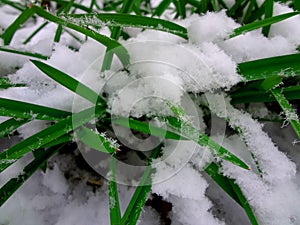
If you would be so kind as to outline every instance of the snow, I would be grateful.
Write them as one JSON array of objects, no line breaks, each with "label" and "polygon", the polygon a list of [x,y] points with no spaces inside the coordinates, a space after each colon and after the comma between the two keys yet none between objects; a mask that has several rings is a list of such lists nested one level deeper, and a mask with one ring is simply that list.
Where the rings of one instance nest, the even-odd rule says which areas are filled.
[{"label": "snow", "polygon": [[[192,94],[204,93],[207,100],[207,105],[214,115],[223,120],[212,120],[211,137],[240,158],[251,167],[251,171],[244,170],[227,162],[221,162],[224,175],[234,179],[245,195],[260,223],[264,225],[291,225],[300,223],[299,154],[291,150],[283,153],[283,149],[299,147],[298,143],[293,147],[291,139],[288,146],[277,146],[265,131],[263,125],[251,116],[268,116],[268,110],[261,104],[250,105],[250,114],[232,106],[222,91],[229,90],[244,79],[237,72],[237,63],[263,58],[294,53],[300,41],[300,30],[294,28],[300,26],[300,17],[297,16],[271,26],[270,37],[264,37],[258,29],[233,38],[228,37],[239,25],[226,15],[225,11],[197,16],[193,15],[182,21],[174,21],[187,28],[189,40],[159,31],[134,29],[127,29],[134,37],[120,41],[129,52],[131,63],[125,71],[118,60],[114,60],[110,71],[100,72],[106,48],[90,38],[82,44],[77,43],[67,34],[63,34],[61,43],[52,43],[58,25],[50,23],[26,45],[22,44],[27,37],[45,21],[40,19],[30,22],[16,33],[11,43],[12,47],[50,56],[46,63],[68,74],[86,85],[96,92],[106,94],[110,113],[116,115],[139,117],[144,116],[173,115],[165,102],[182,106],[187,112],[194,126],[205,132],[204,113],[199,106],[204,103]],[[0,209],[0,224],[18,225],[23,224],[59,225],[68,224],[76,225],[91,224],[109,224],[109,210],[107,182],[94,193],[85,183],[90,176],[89,172],[70,166],[75,162],[61,153],[49,162],[50,167],[45,174],[39,171],[28,180]],[[206,194],[211,182],[203,175],[205,167],[215,159],[208,149],[186,140],[158,140],[163,143],[163,156],[153,161],[156,172],[153,176],[152,192],[160,195],[173,206],[170,216],[173,225],[231,224],[230,216],[234,216],[236,212],[227,212],[226,216],[218,215],[213,210],[217,203]],[[25,83],[26,87],[0,90],[1,97],[19,100],[75,112],[91,104],[52,80],[36,68],[26,57],[0,51],[0,76],[8,77],[12,83]],[[124,128],[115,128],[116,136],[127,141],[123,145],[138,150],[148,150],[158,145],[150,138],[142,140]],[[0,175],[1,185],[20,173],[32,156],[28,154],[25,159],[17,162]],[[24,139],[47,127],[48,122],[35,120],[19,128],[19,137]],[[160,224],[158,213],[152,207],[146,206],[140,218],[139,225]],[[16,11],[5,7],[0,7],[0,27],[5,28],[17,17]],[[126,207],[134,188],[119,185],[122,212]],[[135,176],[139,171],[134,167],[125,167],[127,171],[124,179],[128,179],[128,174],[133,175],[130,181],[118,181],[128,184],[136,184]],[[273,14],[277,15],[293,11],[286,6],[275,2]],[[226,137],[223,124],[226,120],[233,129],[240,128],[240,133]],[[64,177],[66,172],[70,172],[75,178],[68,180]],[[106,27],[98,31],[107,36],[110,32]],[[278,133],[278,128],[271,127],[270,133]],[[282,143],[289,135],[285,137],[275,137]],[[232,5],[235,1],[227,0],[225,4]],[[77,50],[71,50],[68,46],[75,46]],[[85,36],[76,33],[83,41]],[[1,123],[8,118],[0,117]],[[88,1],[84,1],[85,5],[89,6]],[[157,0],[151,3],[158,4]]]}]

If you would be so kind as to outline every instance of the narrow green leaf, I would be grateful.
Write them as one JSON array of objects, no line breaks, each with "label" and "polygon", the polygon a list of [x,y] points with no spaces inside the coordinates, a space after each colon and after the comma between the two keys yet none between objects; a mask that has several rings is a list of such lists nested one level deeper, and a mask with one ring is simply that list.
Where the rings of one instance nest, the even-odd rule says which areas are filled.
[{"label": "narrow green leaf", "polygon": [[3,40],[5,45],[9,45],[16,31],[17,30],[22,26],[24,22],[25,22],[31,17],[34,15],[34,11],[30,8],[28,8],[24,10],[17,18],[5,31],[1,36]]},{"label": "narrow green leaf", "polygon": [[73,23],[71,22],[56,16],[36,6],[32,6],[32,10],[38,15],[47,20],[66,27],[70,28],[91,38],[106,46],[109,50],[117,55],[124,66],[125,68],[129,63],[129,55],[126,49],[118,42],[106,36],[84,27]]},{"label": "narrow green leaf", "polygon": [[[113,52],[108,48],[107,47],[106,51],[102,64],[101,72],[106,71],[104,70],[109,70],[111,67],[113,56]],[[131,11],[133,4],[134,6],[134,1],[130,0],[125,0],[120,2],[124,4],[122,4],[122,7],[120,11],[122,13],[128,13]],[[121,34],[122,29],[120,28],[122,27],[113,27],[110,37],[115,40],[118,40]]]},{"label": "narrow green leaf", "polygon": [[248,81],[251,81],[263,79],[273,76],[291,77],[300,75],[300,63],[299,65],[300,58],[300,54],[289,54],[291,55],[286,55],[267,58],[251,61],[246,62],[238,64],[238,73]]},{"label": "narrow green leaf", "polygon": [[0,124],[0,139],[8,135],[16,129],[21,126],[25,124],[31,120],[27,119],[19,119],[11,118],[5,121]]},{"label": "narrow green leaf", "polygon": [[54,42],[58,43],[60,40],[63,28],[62,29],[62,25],[58,25],[55,35],[54,40]]},{"label": "narrow green leaf", "polygon": [[176,131],[182,136],[197,143],[201,146],[207,146],[212,152],[214,154],[220,158],[224,160],[228,161],[240,167],[245,169],[249,169],[248,165],[243,162],[243,161],[233,154],[226,149],[215,142],[205,134],[199,131],[188,123],[184,122],[179,119],[172,117],[167,117],[166,120],[167,124]]},{"label": "narrow green leaf", "polygon": [[153,171],[151,165],[152,159],[156,158],[158,155],[160,151],[160,146],[153,150],[153,151],[148,162],[148,166],[146,168],[132,197],[129,203],[121,220],[121,225],[135,225],[146,202],[148,196],[151,190],[151,175]]},{"label": "narrow green leaf", "polygon": [[113,143],[104,135],[102,135],[95,131],[93,131],[86,127],[82,126],[77,130],[75,132],[77,138],[85,144],[93,149],[106,153],[113,153],[117,151],[116,149],[118,147],[113,145],[115,144]]},{"label": "narrow green leaf", "polygon": [[111,156],[110,161],[110,175],[111,175],[110,179],[108,183],[109,195],[109,200],[110,220],[110,224],[112,225],[116,225],[120,224],[121,220],[121,212],[119,202],[118,192],[117,188],[116,177],[116,158],[113,156]]},{"label": "narrow green leaf", "polygon": [[[276,101],[276,100],[273,95],[271,95],[265,91],[254,89],[256,90],[249,90],[243,91],[245,90],[240,90],[230,95],[233,104],[245,103],[258,102],[272,102]],[[299,99],[300,101],[300,86],[294,86],[290,87],[287,87],[282,89],[282,93],[285,97],[288,100],[292,100]]]},{"label": "narrow green leaf", "polygon": [[46,60],[50,57],[37,53],[33,53],[21,50],[11,48],[7,47],[4,47],[0,46],[0,51],[12,53],[21,55],[26,56],[32,57],[40,59]]},{"label": "narrow green leaf", "polygon": [[[273,14],[274,1],[272,0],[266,0],[265,3],[265,19],[267,18],[271,18]],[[271,25],[267,25],[269,26],[264,26],[262,29],[262,34],[266,37],[268,37],[270,31]]]},{"label": "narrow green leaf", "polygon": [[282,94],[280,89],[272,89],[270,91],[277,101],[281,107],[285,115],[285,117],[286,121],[290,123],[299,139],[300,141],[300,123],[299,118],[297,114],[283,94]]},{"label": "narrow green leaf", "polygon": [[21,174],[15,178],[10,179],[0,190],[0,206],[2,206],[26,181],[30,178],[32,174],[36,171],[53,155],[60,149],[64,146],[62,144],[62,146],[51,148],[47,150],[42,154],[38,156],[30,163],[26,166]]},{"label": "narrow green leaf", "polygon": [[185,6],[186,4],[186,0],[173,0],[173,4],[175,5],[177,11],[177,15],[184,19],[185,17],[186,19],[186,10]]},{"label": "narrow green leaf", "polygon": [[241,202],[235,191],[232,187],[230,181],[229,183],[230,178],[228,178],[218,171],[220,170],[220,169],[218,165],[214,163],[212,163],[205,168],[205,172],[224,190],[234,201],[243,207]]},{"label": "narrow green leaf", "polygon": [[72,131],[93,119],[96,115],[100,115],[106,111],[104,109],[100,108],[91,107],[78,113],[76,113],[56,123],[20,142],[5,151],[0,153],[0,173],[24,155],[29,152],[42,147],[52,141]]},{"label": "narrow green leaf", "polygon": [[102,25],[117,27],[123,26],[128,27],[133,27],[158,30],[170,33],[176,35],[185,39],[188,39],[187,32],[186,28],[179,25],[175,23],[169,21],[156,18],[153,18],[142,16],[123,14],[116,14],[109,13],[105,14],[77,14],[69,15],[65,18],[79,19],[84,24],[88,25],[92,25],[90,21],[97,20],[95,19],[101,20],[97,24],[99,27],[99,24],[103,23]]},{"label": "narrow green leaf", "polygon": [[120,117],[122,118],[116,118],[112,120],[112,123],[125,127],[144,133],[152,135],[158,137],[169,139],[180,140],[184,140],[185,138],[177,134],[166,129],[161,128],[147,123],[132,119],[133,118],[126,118]]},{"label": "narrow green leaf", "polygon": [[0,98],[0,116],[4,116],[18,118],[29,119],[33,118],[41,120],[59,120],[66,117],[70,115],[71,113],[65,111],[38,105],[33,104],[20,101],[13,100],[2,98]]},{"label": "narrow green leaf", "polygon": [[246,199],[238,185],[234,182],[234,180],[229,179],[229,181],[231,185],[239,199],[242,204],[242,206],[244,209],[252,225],[259,225],[255,216],[247,199]]},{"label": "narrow green leaf", "polygon": [[280,15],[264,19],[265,20],[256,21],[238,28],[236,28],[230,36],[230,38],[232,38],[250,31],[264,27],[285,20],[294,16],[299,15],[300,12],[292,12],[290,13],[282,14]]},{"label": "narrow green leaf", "polygon": [[165,11],[169,6],[171,4],[172,0],[162,0],[160,3],[155,9],[152,15],[152,16],[156,16],[160,17]]},{"label": "narrow green leaf", "polygon": [[33,31],[27,39],[24,39],[26,40],[22,43],[25,44],[29,43],[34,36],[40,32],[43,28],[47,26],[48,23],[49,25],[49,22],[45,21],[47,22],[42,23],[37,29]]},{"label": "narrow green leaf", "polygon": [[88,87],[70,76],[59,70],[42,62],[34,60],[31,60],[32,63],[48,76],[66,88],[86,99],[94,104],[96,104],[99,99],[101,102],[101,104],[105,104],[105,101],[96,93]]}]

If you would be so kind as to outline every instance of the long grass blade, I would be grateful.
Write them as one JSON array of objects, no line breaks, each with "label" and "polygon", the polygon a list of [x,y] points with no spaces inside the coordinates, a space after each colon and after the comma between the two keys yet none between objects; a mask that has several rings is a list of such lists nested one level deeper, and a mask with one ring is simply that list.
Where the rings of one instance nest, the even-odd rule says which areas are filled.
[{"label": "long grass blade", "polygon": [[18,143],[7,150],[0,153],[0,173],[12,164],[17,160],[27,153],[36,149],[40,148],[54,140],[72,131],[88,122],[93,119],[96,115],[100,115],[106,111],[103,109],[99,109],[92,107],[72,115],[41,131]]},{"label": "long grass blade", "polygon": [[238,64],[238,73],[248,81],[251,81],[265,79],[269,77],[276,76],[288,77],[299,76],[300,74],[300,63],[299,65],[300,58],[300,54],[289,54],[291,55],[286,55],[273,57],[246,62]]},{"label": "long grass blade", "polygon": [[138,131],[143,133],[152,135],[158,137],[169,139],[178,140],[182,140],[186,139],[184,138],[178,134],[175,133],[166,129],[161,128],[153,125],[130,118],[126,118],[120,117],[122,118],[116,118],[112,119],[112,123]]},{"label": "long grass blade", "polygon": [[62,18],[56,16],[36,6],[32,6],[31,10],[32,9],[34,13],[47,20],[66,27],[70,28],[91,38],[106,46],[109,50],[115,53],[119,58],[122,63],[125,67],[129,64],[129,55],[126,49],[118,42],[106,36],[84,27],[80,25],[75,24]]},{"label": "long grass blade", "polygon": [[282,14],[280,15],[264,19],[265,20],[256,21],[238,28],[236,28],[230,36],[230,38],[232,38],[250,31],[264,27],[274,24],[292,17],[300,14],[300,12],[292,12],[290,13]]},{"label": "long grass blade", "polygon": [[16,129],[21,126],[25,124],[31,120],[27,119],[19,119],[11,118],[5,121],[0,124],[0,138],[2,138],[8,135]]},{"label": "long grass blade", "polygon": [[31,60],[32,63],[48,76],[63,86],[82,97],[95,104],[96,104],[99,100],[101,104],[105,104],[105,101],[96,93],[88,87],[70,76],[59,70],[51,66],[39,61],[33,60]]},{"label": "long grass blade", "polygon": [[34,11],[30,8],[28,8],[24,10],[17,18],[5,31],[1,36],[3,40],[5,45],[9,45],[16,31],[20,28],[22,24],[28,20],[28,19],[34,15]]},{"label": "long grass blade", "polygon": [[71,113],[65,111],[38,105],[9,99],[1,98],[0,99],[0,116],[4,116],[18,118],[29,119],[33,118],[41,120],[60,120],[70,115],[71,115]]},{"label": "long grass blade", "polygon": [[102,23],[104,25],[115,27],[125,26],[126,27],[134,27],[146,29],[152,29],[167,32],[181,37],[188,40],[186,28],[179,25],[170,21],[142,16],[123,14],[116,14],[108,13],[106,14],[78,14],[68,15],[67,18],[78,19],[84,24],[91,25],[89,21],[97,19],[101,20],[96,24],[98,27],[102,20]]},{"label": "long grass blade", "polygon": [[293,128],[300,141],[300,123],[299,118],[297,114],[283,94],[282,94],[280,89],[271,89],[270,91],[277,101],[281,107],[286,118],[286,122],[289,122]]},{"label": "long grass blade", "polygon": [[108,184],[109,194],[109,200],[110,220],[110,224],[112,225],[117,224],[115,225],[120,224],[121,220],[121,212],[119,202],[118,192],[117,188],[116,177],[116,158],[113,156],[111,156],[110,161],[110,180]]},{"label": "long grass blade", "polygon": [[107,138],[105,134],[100,134],[96,131],[93,131],[88,128],[84,126],[83,126],[76,130],[75,133],[76,137],[86,145],[95,150],[106,153],[113,153],[117,151],[118,146],[114,143],[108,138]]},{"label": "long grass blade", "polygon": [[22,173],[18,176],[9,180],[0,190],[0,206],[1,206],[19,189],[31,176],[32,175],[53,155],[60,149],[65,145],[62,145],[58,147],[54,147],[47,150],[42,154],[38,156],[30,163],[25,167]]},{"label": "long grass blade", "polygon": [[154,149],[148,162],[148,166],[146,168],[132,197],[129,203],[121,220],[121,225],[135,225],[146,202],[148,196],[151,190],[151,184],[152,180],[151,179],[152,169],[151,165],[152,159],[156,158],[158,155],[160,151],[160,147],[156,147],[158,148]]},{"label": "long grass blade", "polygon": [[27,56],[40,59],[46,60],[50,57],[37,53],[33,53],[25,51],[15,49],[7,47],[4,47],[0,46],[0,51],[5,52],[7,52],[21,55],[26,56]]}]

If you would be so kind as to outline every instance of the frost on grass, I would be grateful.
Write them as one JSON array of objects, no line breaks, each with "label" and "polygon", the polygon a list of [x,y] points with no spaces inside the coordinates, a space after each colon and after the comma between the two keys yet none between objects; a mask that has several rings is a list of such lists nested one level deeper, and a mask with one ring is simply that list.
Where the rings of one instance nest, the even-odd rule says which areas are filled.
[{"label": "frost on grass", "polygon": [[[234,109],[229,103],[227,98],[226,103],[226,114],[220,106],[220,101],[224,103],[224,96],[220,95],[210,95],[210,109],[217,115],[227,119],[231,127],[240,129],[240,135],[247,145],[244,149],[238,151],[250,151],[257,162],[257,167],[261,172],[256,170],[248,171],[243,170],[226,162],[223,162],[223,173],[228,176],[235,179],[238,185],[239,185],[262,224],[298,224],[294,221],[299,221],[300,209],[299,201],[300,192],[295,182],[296,170],[296,166],[283,152],[279,151],[272,141],[262,129],[262,125],[256,121],[247,113]],[[230,143],[228,149],[236,149],[236,144]]]}]

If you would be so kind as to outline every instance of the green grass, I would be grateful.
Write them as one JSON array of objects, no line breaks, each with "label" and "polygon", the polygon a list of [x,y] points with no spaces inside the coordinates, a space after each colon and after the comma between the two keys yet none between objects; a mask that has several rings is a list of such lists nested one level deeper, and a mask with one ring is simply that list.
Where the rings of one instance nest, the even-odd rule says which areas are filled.
[{"label": "green grass", "polygon": [[[294,12],[273,16],[274,0],[267,0],[260,6],[256,0],[237,0],[230,8],[221,0],[162,0],[158,7],[153,7],[146,1],[116,1],[104,4],[103,9],[93,0],[88,7],[74,1],[56,0],[51,0],[61,5],[54,13],[35,5],[29,7],[22,3],[18,3],[7,0],[1,0],[1,3],[20,11],[18,18],[0,35],[4,42],[4,46],[0,46],[0,51],[9,54],[16,54],[28,57],[37,68],[59,85],[92,103],[94,106],[76,113],[69,112],[26,102],[0,98],[0,116],[5,116],[9,119],[0,124],[0,139],[10,136],[20,127],[35,119],[49,121],[48,127],[8,148],[0,153],[0,173],[28,153],[32,152],[35,158],[24,169],[22,174],[8,181],[0,190],[0,205],[3,205],[22,184],[29,179],[32,174],[39,169],[45,170],[47,160],[65,145],[73,141],[74,137],[90,148],[108,154],[110,158],[110,180],[108,184],[108,193],[111,225],[119,224],[126,225],[135,225],[151,192],[153,168],[151,164],[153,159],[158,158],[163,146],[161,145],[152,150],[151,156],[144,162],[146,167],[137,187],[123,215],[121,214],[116,176],[116,161],[118,157],[118,149],[111,138],[101,134],[96,130],[90,129],[86,124],[93,120],[98,121],[97,128],[106,129],[111,132],[112,128],[106,125],[107,121],[119,126],[127,127],[138,132],[165,139],[178,140],[190,140],[201,146],[208,147],[216,160],[205,167],[205,172],[238,204],[244,209],[252,225],[259,224],[251,205],[236,182],[222,173],[222,161],[226,161],[244,169],[251,169],[244,161],[232,153],[231,149],[227,149],[213,141],[208,134],[195,128],[191,122],[184,120],[186,116],[184,110],[169,103],[165,104],[174,115],[167,117],[158,116],[158,120],[165,123],[166,128],[155,126],[141,119],[121,117],[110,117],[105,97],[95,92],[91,88],[62,71],[43,61],[50,57],[36,53],[13,48],[11,44],[16,32],[29,23],[34,23],[35,18],[39,17],[45,20],[22,41],[24,45],[28,44],[51,23],[55,23],[57,27],[53,41],[60,44],[63,34],[67,33],[80,43],[85,42],[76,36],[77,32],[97,41],[106,48],[106,52],[100,73],[111,68],[114,54],[117,56],[123,67],[127,71],[130,60],[130,55],[119,39],[131,36],[124,32],[123,28],[128,27],[161,31],[181,37],[184,41],[188,41],[187,28],[162,18],[168,12],[174,12],[174,19],[187,17],[191,14],[198,14],[225,9],[228,16],[241,23],[240,27],[236,28],[228,38],[234,39],[238,36],[254,30],[261,29],[263,36],[268,37],[272,25],[299,15],[299,1],[293,1]],[[299,83],[300,67],[300,54],[292,54],[239,63],[236,70],[245,79],[228,92],[232,104],[246,104],[258,102],[278,104],[283,112],[283,120],[290,124],[300,140],[300,125],[299,118],[290,101],[300,99],[300,87]],[[24,87],[24,84],[14,84],[5,76],[0,78],[0,89]],[[109,37],[98,32],[100,27],[108,27],[112,31]],[[81,14],[76,13],[78,9],[82,10]],[[239,134],[239,127],[234,131]],[[203,93],[197,93],[198,97]]]}]

